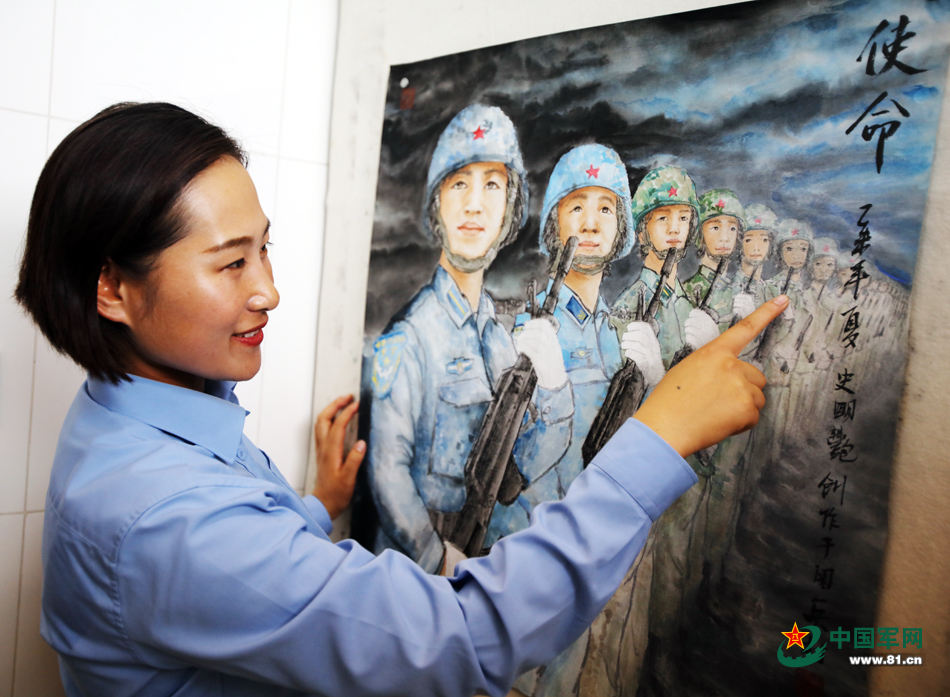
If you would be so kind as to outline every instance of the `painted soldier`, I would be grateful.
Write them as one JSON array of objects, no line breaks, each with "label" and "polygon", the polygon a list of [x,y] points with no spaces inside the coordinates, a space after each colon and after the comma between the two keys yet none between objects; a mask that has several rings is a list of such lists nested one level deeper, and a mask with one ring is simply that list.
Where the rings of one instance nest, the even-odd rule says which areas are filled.
[{"label": "painted soldier", "polygon": [[810,226],[805,222],[795,219],[784,219],[779,223],[776,243],[782,268],[777,276],[773,280],[778,283],[790,269],[791,273],[789,288],[799,290],[804,287],[805,277],[805,272],[812,254],[813,242],[813,236]]},{"label": "painted soldier", "polygon": [[[620,337],[622,348],[634,355],[648,385],[653,387],[669,367],[675,353],[686,344],[696,349],[718,335],[718,327],[708,314],[693,306],[676,276],[676,266],[683,257],[688,243],[698,227],[699,204],[693,182],[685,170],[674,166],[664,166],[649,171],[638,186],[633,199],[634,219],[643,265],[639,278],[617,298],[611,312],[611,322]],[[638,309],[647,307],[659,287],[661,296],[660,306],[654,318],[637,318]],[[668,253],[675,255],[672,271],[660,289],[661,271]],[[656,332],[649,322],[643,319],[653,319],[656,324]]]},{"label": "painted soldier", "polygon": [[[531,510],[540,502],[562,498],[569,485],[583,468],[581,448],[588,431],[602,404],[612,377],[623,363],[619,342],[608,320],[608,307],[600,295],[601,280],[611,261],[627,256],[634,244],[629,184],[625,166],[615,151],[601,144],[586,144],[574,148],[560,158],[550,176],[541,210],[540,251],[554,261],[570,236],[579,238],[573,264],[560,290],[554,314],[558,326],[557,335],[574,398],[574,412],[571,445],[555,467],[529,486],[512,506],[497,506],[489,531],[489,541],[528,525]],[[541,671],[522,676],[515,687],[525,694],[555,697],[570,694],[576,685],[588,644],[586,631],[575,643]],[[514,333],[517,337],[528,318],[526,314],[517,316]],[[546,290],[535,299],[540,305],[548,295]]]},{"label": "painted soldier", "polygon": [[556,463],[569,443],[573,403],[553,325],[543,320],[527,324],[516,344],[496,318],[493,302],[482,286],[483,275],[502,245],[509,241],[526,218],[528,190],[522,158],[512,123],[499,108],[475,104],[467,107],[454,117],[439,138],[428,171],[423,217],[425,229],[443,248],[434,276],[394,318],[374,346],[368,475],[380,520],[376,543],[377,551],[390,546],[408,554],[430,573],[453,567],[460,554],[441,539],[440,530],[451,530],[466,498],[464,467],[499,376],[523,353],[530,358],[539,380],[534,403],[516,443],[514,458],[525,480],[533,481]]},{"label": "painted soldier", "polygon": [[790,384],[790,421],[796,425],[800,435],[814,430],[807,425],[814,420],[814,399],[820,385],[824,384],[835,358],[836,348],[828,330],[836,318],[838,296],[830,286],[834,283],[838,252],[837,244],[832,238],[822,237],[814,240],[808,280],[802,292],[803,306],[808,309],[810,319],[798,327],[795,342],[800,348]]},{"label": "painted soldier", "polygon": [[779,259],[779,270],[769,281],[776,296],[787,286],[786,292],[790,300],[783,322],[777,324],[769,336],[765,353],[763,369],[768,381],[765,391],[767,401],[759,420],[770,424],[773,436],[764,455],[768,463],[780,460],[784,444],[798,427],[791,420],[791,382],[799,357],[801,345],[798,339],[814,320],[803,295],[807,277],[806,273],[813,251],[813,235],[809,224],[796,219],[782,219],[777,228],[776,243]]},{"label": "painted soldier", "polygon": [[[752,204],[745,208],[747,225],[740,238],[740,264],[733,285],[736,296],[742,295],[751,296],[751,304],[754,308],[777,295],[777,289],[763,278],[764,267],[773,255],[773,244],[778,228],[778,219],[772,210],[761,204]],[[743,356],[747,358],[753,356],[758,344],[758,336],[745,350]],[[747,305],[750,300],[743,300]]]},{"label": "painted soldier", "polygon": [[[693,306],[676,277],[676,267],[698,227],[699,205],[693,182],[685,170],[671,165],[650,170],[639,183],[633,198],[633,217],[644,265],[638,278],[616,301],[611,312],[611,321],[618,333],[625,355],[635,361],[649,387],[655,385],[669,366],[676,352],[685,345],[698,348],[719,334],[718,326],[708,313]],[[643,679],[648,642],[655,642],[656,614],[664,618],[657,630],[663,633],[677,620],[684,579],[681,572],[685,564],[688,520],[697,503],[701,491],[695,486],[666,512],[652,529],[638,561],[608,606],[606,616],[617,618],[612,621],[597,620],[592,631],[591,645],[597,647],[604,665],[611,666],[612,673],[607,675],[607,683],[635,686]],[[586,670],[581,683],[586,686],[585,694],[597,694],[606,687]],[[640,308],[647,308],[658,288],[661,302],[654,318],[637,317]],[[667,255],[673,255],[674,265],[661,287],[661,274]]]},{"label": "painted soldier", "polygon": [[[728,189],[714,189],[704,193],[699,199],[700,207],[700,225],[695,237],[695,246],[700,258],[700,265],[696,273],[683,283],[683,289],[695,307],[699,307],[709,293],[707,306],[723,331],[730,326],[736,313],[743,318],[754,309],[751,298],[743,294],[739,299],[739,308],[734,308],[735,293],[731,285],[731,277],[728,267],[736,249],[738,238],[742,235],[745,225],[743,208],[734,192]],[[717,267],[724,261],[720,277],[716,277]],[[715,279],[715,286],[709,291]]]}]

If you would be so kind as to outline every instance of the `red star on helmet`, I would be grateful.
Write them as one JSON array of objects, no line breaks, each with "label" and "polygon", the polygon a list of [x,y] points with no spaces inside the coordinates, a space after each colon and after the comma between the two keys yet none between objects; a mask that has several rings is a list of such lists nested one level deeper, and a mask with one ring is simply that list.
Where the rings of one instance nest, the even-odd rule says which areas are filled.
[{"label": "red star on helmet", "polygon": [[594,168],[592,163],[586,171],[585,171],[588,177],[598,178],[599,172],[599,168]]},{"label": "red star on helmet", "polygon": [[484,129],[479,125],[473,133],[473,140],[482,139],[484,138],[485,133]]},{"label": "red star on helmet", "polygon": [[668,196],[672,197],[676,196],[678,192],[677,188],[673,185],[671,185],[668,191]]},{"label": "red star on helmet", "polygon": [[724,200],[720,198],[717,202],[715,207],[721,210],[724,209],[726,204],[725,204]]},{"label": "red star on helmet", "polygon": [[799,229],[796,228],[791,231],[791,235],[793,235],[794,236],[799,234]]}]

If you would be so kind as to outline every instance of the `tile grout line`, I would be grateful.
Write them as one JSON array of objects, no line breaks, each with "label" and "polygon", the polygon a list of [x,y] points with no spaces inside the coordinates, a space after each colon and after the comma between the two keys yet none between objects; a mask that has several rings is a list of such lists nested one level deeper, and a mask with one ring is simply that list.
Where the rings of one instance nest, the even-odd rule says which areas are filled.
[{"label": "tile grout line", "polygon": [[[287,98],[288,69],[290,48],[290,38],[292,30],[293,7],[293,0],[287,0],[286,16],[280,103],[278,122],[273,191],[274,210],[272,215],[276,220],[280,215],[280,174],[284,134],[283,127]],[[266,392],[265,388],[268,376],[265,371],[266,363],[262,361],[260,371],[260,382],[257,394],[257,402],[258,414],[256,426],[256,431],[252,440],[256,443],[260,442],[262,435],[265,431],[263,424],[265,411],[264,404]]]},{"label": "tile grout line", "polygon": [[[17,587],[17,617],[14,631],[13,664],[11,674],[10,694],[14,695],[16,684],[22,605],[23,582],[26,557],[26,526],[29,498],[31,442],[34,412],[39,342],[38,331],[34,326],[33,333],[33,356],[27,439],[26,462],[25,461],[26,472],[21,534],[20,560]],[[50,65],[47,110],[46,152],[48,153],[50,144],[51,118],[55,48],[57,0],[53,0],[53,9],[51,23]]]}]

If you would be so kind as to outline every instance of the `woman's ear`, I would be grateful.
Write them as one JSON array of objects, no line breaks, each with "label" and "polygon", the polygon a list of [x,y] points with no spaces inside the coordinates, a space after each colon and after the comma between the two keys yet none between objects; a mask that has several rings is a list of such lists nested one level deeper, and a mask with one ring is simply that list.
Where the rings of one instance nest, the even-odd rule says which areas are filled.
[{"label": "woman's ear", "polygon": [[129,310],[125,293],[126,289],[119,272],[111,260],[106,260],[102,267],[98,281],[97,294],[97,310],[99,315],[112,321],[129,325]]}]

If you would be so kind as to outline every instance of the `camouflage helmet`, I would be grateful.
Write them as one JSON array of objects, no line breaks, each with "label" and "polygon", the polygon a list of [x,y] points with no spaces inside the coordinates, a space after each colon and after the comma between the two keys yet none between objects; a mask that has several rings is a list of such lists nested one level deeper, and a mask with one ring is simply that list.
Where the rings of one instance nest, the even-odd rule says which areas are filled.
[{"label": "camouflage helmet", "polygon": [[696,196],[694,183],[686,171],[679,167],[668,165],[650,170],[643,178],[639,184],[633,196],[633,223],[637,227],[645,215],[656,208],[669,205],[688,205],[692,207],[697,218],[699,213],[699,203]]},{"label": "camouflage helmet", "polygon": [[699,218],[701,223],[713,217],[724,215],[736,217],[744,225],[745,212],[735,193],[728,189],[712,189],[702,194],[699,200]]},{"label": "camouflage helmet", "polygon": [[751,204],[744,209],[745,215],[745,230],[763,230],[769,233],[770,239],[774,236],[778,228],[778,218],[772,210],[761,204]]},{"label": "camouflage helmet", "polygon": [[827,237],[821,237],[814,239],[813,246],[814,255],[816,258],[820,256],[830,256],[835,258],[836,264],[839,257],[839,253],[837,243],[834,239]]},{"label": "camouflage helmet", "polygon": [[809,249],[813,249],[813,234],[809,225],[802,221],[795,219],[783,219],[778,226],[776,240],[776,246],[779,247],[785,242],[792,240],[804,240],[809,244]]},{"label": "camouflage helmet", "polygon": [[556,216],[558,203],[571,192],[587,187],[601,187],[611,191],[618,197],[618,236],[623,235],[621,244],[613,258],[617,259],[628,255],[633,245],[631,200],[628,176],[624,163],[614,149],[598,144],[585,144],[573,148],[559,159],[550,176],[542,205],[541,222],[539,233],[539,248],[542,253],[550,256],[551,252],[545,239],[545,229],[552,214]]},{"label": "camouflage helmet", "polygon": [[[433,229],[429,214],[432,199],[444,178],[458,169],[475,162],[500,162],[506,165],[509,172],[515,174],[522,191],[523,203],[518,221],[512,221],[502,233],[503,237],[510,237],[512,230],[523,226],[528,217],[528,186],[523,160],[514,126],[508,116],[498,107],[476,104],[472,104],[461,110],[449,123],[439,137],[429,165],[423,208],[423,221],[428,234],[439,241],[439,233]],[[511,212],[506,212],[506,222]]]},{"label": "camouflage helmet", "polygon": [[701,228],[703,223],[712,218],[723,215],[735,217],[739,222],[740,231],[745,227],[745,212],[735,193],[731,190],[722,188],[709,190],[701,195],[699,199],[699,225],[695,234],[694,245],[702,254],[705,246]]}]

